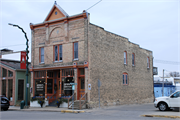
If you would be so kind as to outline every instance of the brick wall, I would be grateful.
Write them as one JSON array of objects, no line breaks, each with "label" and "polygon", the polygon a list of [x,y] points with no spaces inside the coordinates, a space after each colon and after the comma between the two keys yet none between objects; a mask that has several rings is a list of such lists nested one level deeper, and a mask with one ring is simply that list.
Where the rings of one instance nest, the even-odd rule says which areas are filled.
[{"label": "brick wall", "polygon": [[[152,74],[153,65],[152,61],[153,57],[151,51],[140,48],[139,45],[131,43],[127,38],[111,33],[106,31],[102,28],[92,24],[90,24],[89,27],[88,42],[89,40],[89,74],[90,76],[89,81],[92,86],[90,93],[90,107],[97,107],[98,103],[98,89],[97,82],[99,78],[102,84],[100,88],[100,92],[101,104],[103,106],[109,105],[124,104],[138,103],[151,102],[153,101],[153,72]],[[128,85],[123,85],[122,77],[124,72],[128,73],[128,78],[129,82]],[[127,51],[127,65],[124,65],[124,51]],[[135,66],[132,66],[132,53],[135,53]],[[147,57],[151,58],[150,59],[150,67],[151,68],[147,69]]]},{"label": "brick wall", "polygon": [[[50,67],[56,66],[73,65],[74,60],[73,59],[73,44],[74,42],[78,42],[78,56],[79,60],[75,62],[82,63],[83,63],[85,58],[85,54],[84,49],[85,49],[84,44],[85,44],[84,39],[84,27],[85,21],[84,19],[80,19],[78,20],[70,21],[67,23],[62,23],[46,27],[41,28],[37,28],[33,30],[32,31],[32,54],[31,59],[32,57],[32,62],[33,68]],[[63,62],[54,62],[53,57],[53,47],[54,45],[58,45],[61,44],[63,45],[63,50],[62,48],[63,54]],[[44,47],[44,64],[40,64],[39,61],[39,51],[40,47]]]}]

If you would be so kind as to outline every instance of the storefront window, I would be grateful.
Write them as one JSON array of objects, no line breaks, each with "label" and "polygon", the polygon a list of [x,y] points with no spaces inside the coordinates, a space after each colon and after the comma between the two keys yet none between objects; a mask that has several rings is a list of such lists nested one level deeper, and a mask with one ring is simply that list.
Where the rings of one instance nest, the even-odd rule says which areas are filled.
[{"label": "storefront window", "polygon": [[8,70],[8,77],[13,77],[13,72]]},{"label": "storefront window", "polygon": [[53,79],[47,79],[47,93],[52,94],[53,92]]},{"label": "storefront window", "polygon": [[45,94],[45,79],[38,79],[40,80],[36,80],[35,91],[35,96],[44,96]]},{"label": "storefront window", "polygon": [[64,87],[63,85],[64,89],[64,96],[71,96],[72,94],[72,85],[69,83],[74,83],[73,78],[74,77],[68,77],[64,79]]},{"label": "storefront window", "polygon": [[3,74],[2,77],[7,77],[7,70],[3,68],[2,69]]},{"label": "storefront window", "polygon": [[84,75],[84,69],[80,69],[80,75]]},{"label": "storefront window", "polygon": [[12,88],[13,84],[12,86],[13,82],[13,81],[14,80],[10,79],[8,81],[8,98],[11,102],[12,100],[12,92],[13,86]]},{"label": "storefront window", "polygon": [[6,96],[6,80],[2,80],[2,95]]}]

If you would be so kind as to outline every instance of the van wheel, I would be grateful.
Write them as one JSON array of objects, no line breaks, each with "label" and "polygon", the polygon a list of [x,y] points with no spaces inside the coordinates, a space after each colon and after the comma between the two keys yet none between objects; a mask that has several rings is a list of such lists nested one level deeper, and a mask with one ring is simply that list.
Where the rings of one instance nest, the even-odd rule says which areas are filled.
[{"label": "van wheel", "polygon": [[167,104],[165,103],[159,103],[159,110],[162,111],[166,111],[168,108]]}]

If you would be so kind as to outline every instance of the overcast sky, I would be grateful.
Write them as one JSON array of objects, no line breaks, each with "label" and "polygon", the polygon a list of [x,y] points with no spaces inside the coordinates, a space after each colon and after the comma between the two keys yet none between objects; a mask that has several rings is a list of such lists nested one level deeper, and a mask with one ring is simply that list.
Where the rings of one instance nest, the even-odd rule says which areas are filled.
[{"label": "overcast sky", "polygon": [[[154,66],[158,67],[159,75],[162,75],[162,70],[165,69],[167,74],[170,71],[180,71],[180,10],[180,0],[102,0],[102,1],[87,11],[90,13],[90,22],[97,25],[102,27],[106,30],[125,37],[129,39],[132,42],[140,45],[140,47],[153,51],[154,62]],[[0,0],[0,49],[6,48],[11,49],[15,51],[21,51],[26,49],[26,41],[23,33],[17,28],[8,25],[8,23],[16,24],[20,26],[25,30],[30,41],[30,47],[31,45],[31,31],[28,23],[34,23],[34,24],[43,22],[49,12],[54,4],[54,0],[15,0],[17,1],[9,0]],[[56,0],[58,5],[60,5],[69,15],[73,15],[81,13],[99,1],[97,0]],[[20,54],[14,54],[12,55],[4,55],[3,58],[20,60]]]}]

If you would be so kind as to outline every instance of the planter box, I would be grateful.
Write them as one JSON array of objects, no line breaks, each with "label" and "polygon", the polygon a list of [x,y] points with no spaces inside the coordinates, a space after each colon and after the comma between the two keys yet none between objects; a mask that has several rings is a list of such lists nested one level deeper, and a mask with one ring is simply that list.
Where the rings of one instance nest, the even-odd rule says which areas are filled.
[{"label": "planter box", "polygon": [[[32,101],[34,102],[30,101],[30,107],[41,107],[39,103],[38,105],[38,101]],[[44,102],[43,107],[48,106],[49,105],[47,100],[46,102],[45,100],[45,104]]]},{"label": "planter box", "polygon": [[60,108],[67,108],[68,107],[68,103],[64,102],[60,105]]}]

